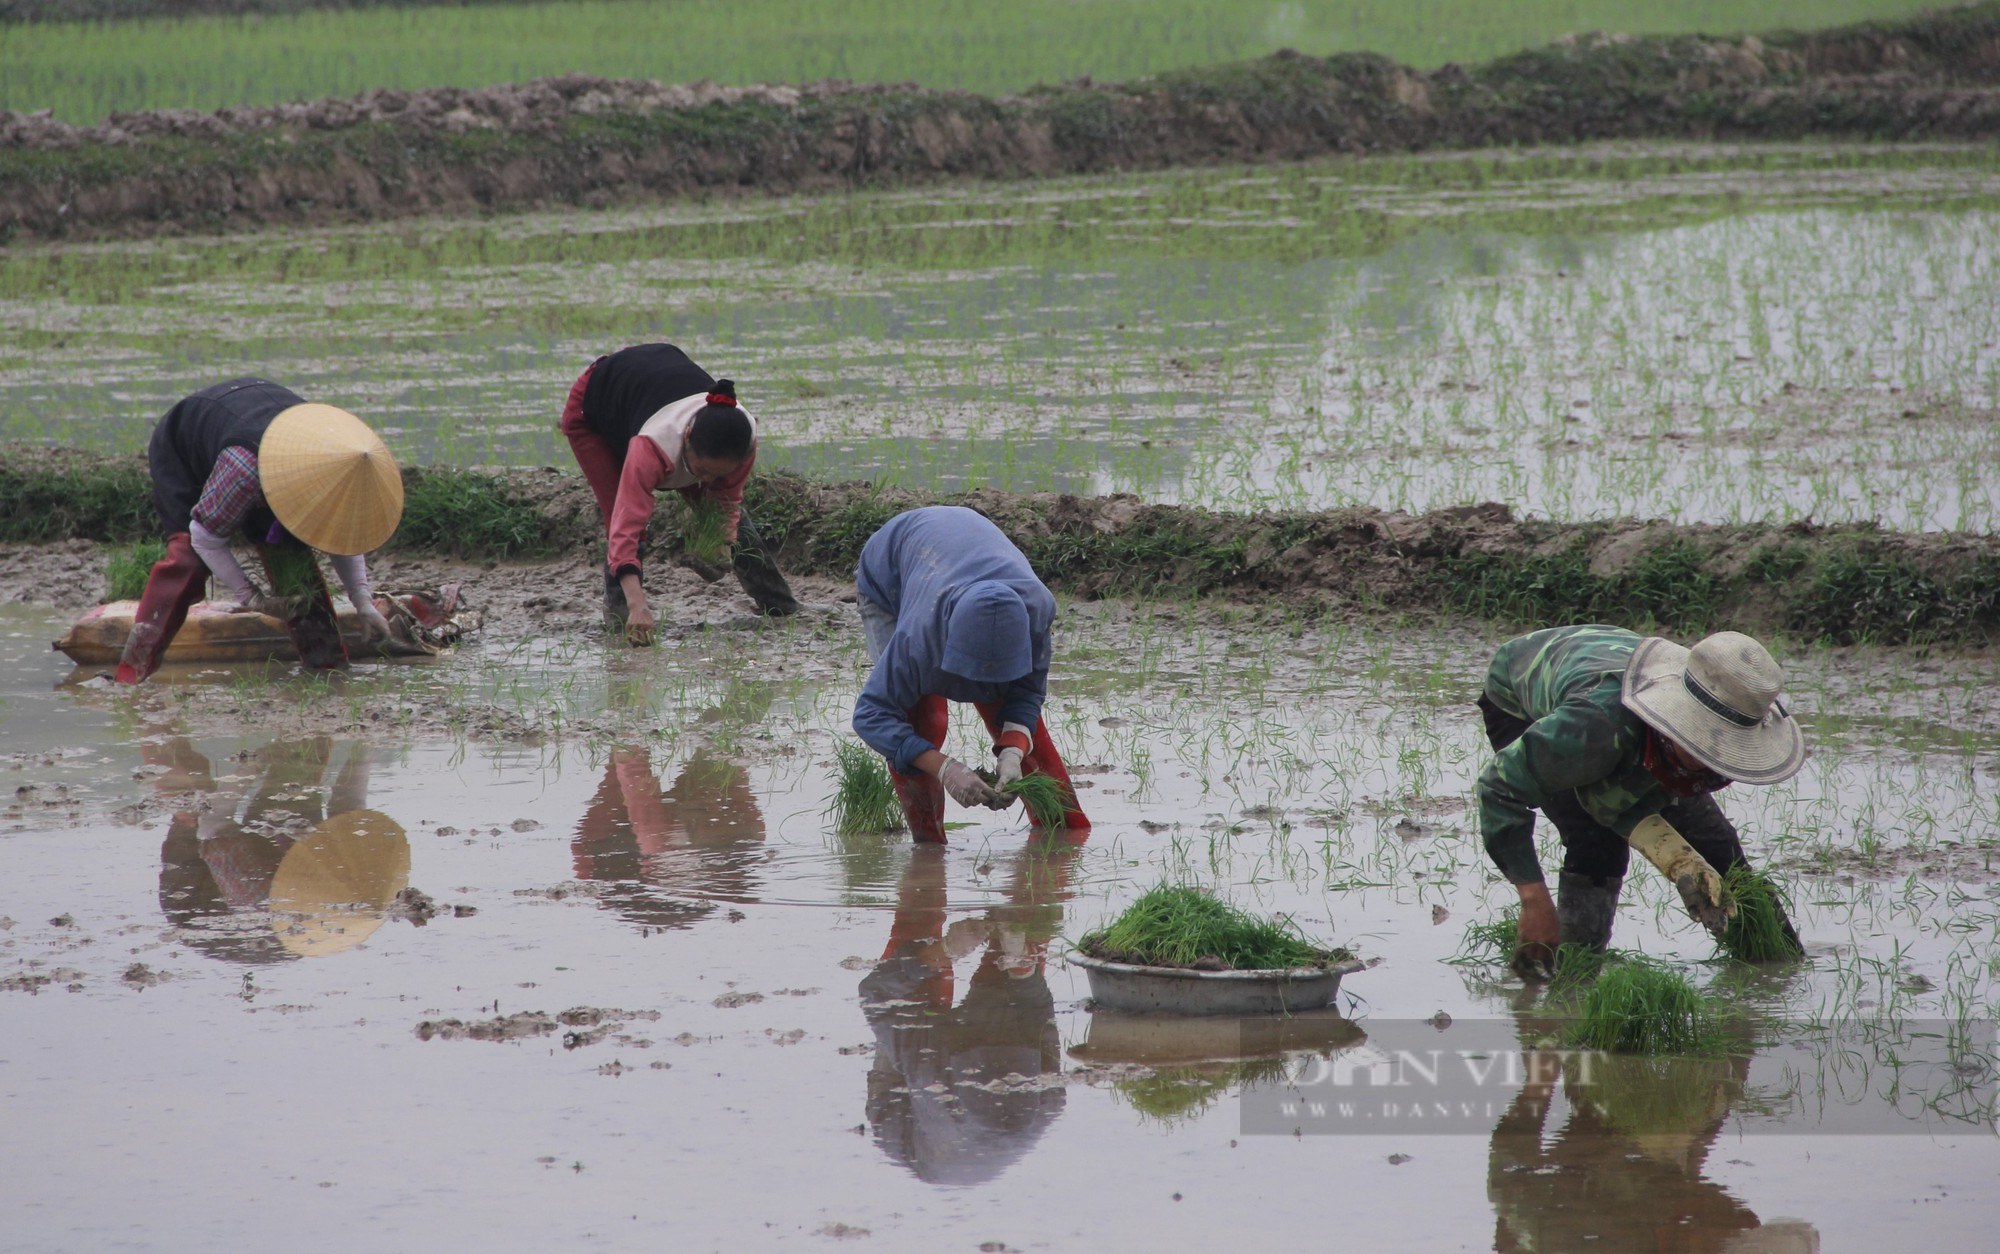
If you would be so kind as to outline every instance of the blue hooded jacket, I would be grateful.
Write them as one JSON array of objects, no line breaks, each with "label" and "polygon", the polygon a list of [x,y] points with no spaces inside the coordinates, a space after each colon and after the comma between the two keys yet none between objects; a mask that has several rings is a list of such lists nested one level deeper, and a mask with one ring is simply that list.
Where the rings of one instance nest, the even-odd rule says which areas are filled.
[{"label": "blue hooded jacket", "polygon": [[995,525],[973,510],[959,507],[929,507],[900,514],[877,531],[864,546],[856,576],[858,594],[893,614],[897,627],[857,699],[852,725],[859,737],[904,773],[913,773],[916,756],[939,747],[917,735],[906,714],[926,695],[939,695],[956,702],[1000,702],[1002,721],[1035,727],[1045,699],[1056,601],[1022,554]]}]

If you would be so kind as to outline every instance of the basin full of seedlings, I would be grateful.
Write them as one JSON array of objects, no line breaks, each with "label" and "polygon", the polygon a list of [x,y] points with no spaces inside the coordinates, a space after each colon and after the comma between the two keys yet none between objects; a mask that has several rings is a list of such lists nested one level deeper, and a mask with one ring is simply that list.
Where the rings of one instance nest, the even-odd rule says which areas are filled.
[{"label": "basin full of seedlings", "polygon": [[1087,972],[1093,1002],[1099,1008],[1138,1014],[1235,1015],[1291,1013],[1326,1008],[1337,995],[1342,977],[1365,966],[1344,948],[1319,945],[1302,935],[1289,920],[1258,919],[1194,885],[1163,884],[1148,891],[1108,926],[1084,935],[1067,959]]}]

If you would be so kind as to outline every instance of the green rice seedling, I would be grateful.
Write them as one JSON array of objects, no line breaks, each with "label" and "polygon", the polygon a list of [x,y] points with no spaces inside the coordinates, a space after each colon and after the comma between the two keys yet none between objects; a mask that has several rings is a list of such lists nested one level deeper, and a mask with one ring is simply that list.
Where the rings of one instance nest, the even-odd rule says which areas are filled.
[{"label": "green rice seedling", "polygon": [[397,550],[430,552],[459,557],[508,558],[544,552],[551,548],[547,524],[532,505],[509,494],[502,480],[485,474],[428,468],[408,478],[403,515],[389,545]]},{"label": "green rice seedling", "polygon": [[1164,883],[1146,892],[1109,925],[1085,935],[1078,943],[1079,950],[1093,957],[1136,964],[1207,969],[1269,970],[1324,966],[1352,955],[1345,949],[1321,947],[1307,940],[1289,920],[1259,919],[1223,901],[1207,890],[1192,885]]},{"label": "green rice seedling", "polygon": [[1789,894],[1767,874],[1752,869],[1747,863],[1738,863],[1723,874],[1724,892],[1737,908],[1718,940],[1718,948],[1728,956],[1746,962],[1791,961],[1804,955],[1795,933],[1787,925],[1791,904]]},{"label": "green rice seedling", "polygon": [[1581,998],[1579,1020],[1572,1031],[1572,1043],[1578,1047],[1633,1054],[1701,1054],[1713,1052],[1722,1038],[1715,999],[1699,990],[1680,972],[1658,963],[1629,956],[1606,964]]},{"label": "green rice seedling", "polygon": [[844,836],[879,833],[898,830],[904,826],[903,813],[883,759],[865,746],[842,740],[835,745],[836,788],[832,804],[827,812],[838,834]]},{"label": "green rice seedling", "polygon": [[286,617],[301,611],[308,600],[316,598],[324,588],[324,580],[314,551],[302,543],[289,542],[273,545],[259,545],[264,566],[271,585],[270,594],[287,605]]},{"label": "green rice seedling", "polygon": [[165,557],[165,544],[162,540],[151,539],[137,541],[112,553],[106,564],[107,601],[135,600],[143,593],[152,566]]},{"label": "green rice seedling", "polygon": [[1518,910],[1508,909],[1497,919],[1474,922],[1466,928],[1459,953],[1450,960],[1458,964],[1497,962],[1510,962],[1518,943],[1519,920]]},{"label": "green rice seedling", "polygon": [[[1460,965],[1512,964],[1518,944],[1518,910],[1510,909],[1497,918],[1468,925],[1459,953],[1448,961]],[[1559,944],[1545,971],[1547,987],[1552,994],[1563,995],[1583,988],[1611,962],[1628,956],[1617,951],[1596,949],[1586,945]]]},{"label": "green rice seedling", "polygon": [[703,497],[684,507],[679,519],[679,531],[684,550],[690,556],[703,561],[716,561],[722,557],[728,548],[727,529],[721,505],[708,497]]},{"label": "green rice seedling", "polygon": [[1000,787],[999,791],[1005,795],[1019,797],[1033,825],[1045,829],[1061,828],[1064,824],[1064,817],[1074,804],[1074,794],[1069,787],[1049,775],[1036,773],[1025,775]]}]

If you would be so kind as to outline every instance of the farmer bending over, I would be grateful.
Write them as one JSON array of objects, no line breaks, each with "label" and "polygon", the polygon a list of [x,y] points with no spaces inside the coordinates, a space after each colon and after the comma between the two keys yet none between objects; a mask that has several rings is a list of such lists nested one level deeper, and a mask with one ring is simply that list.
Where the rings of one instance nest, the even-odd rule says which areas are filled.
[{"label": "farmer bending over", "polygon": [[[1734,781],[1762,785],[1777,783],[1797,773],[1806,757],[1802,734],[1779,698],[1783,672],[1758,641],[1734,631],[1710,635],[1690,649],[1623,629],[1593,624],[1543,630],[1509,640],[1496,651],[1479,705],[1495,756],[1477,779],[1479,821],[1487,853],[1520,894],[1518,964],[1525,972],[1548,963],[1558,942],[1606,947],[1631,847],[1636,847],[1674,883],[1692,917],[1719,935],[1729,916],[1719,873],[1746,861],[1737,832],[1710,794]],[[1554,822],[1565,848],[1557,901],[1551,900],[1533,842],[1535,808]]]},{"label": "farmer bending over", "polygon": [[[371,641],[388,637],[391,628],[372,600],[364,554],[386,541],[398,525],[404,501],[400,472],[382,440],[358,418],[333,406],[309,403],[279,384],[249,377],[230,380],[185,397],[159,421],[150,439],[148,457],[154,506],[166,539],[166,555],[150,572],[115,678],[136,685],[154,672],[193,605],[201,599],[211,574],[235,596],[239,608],[282,619],[308,669],[328,669],[348,661],[325,585],[307,547],[326,552]],[[230,549],[230,538],[240,534],[258,547],[273,587],[268,595],[257,590]]]},{"label": "farmer bending over", "polygon": [[1070,831],[1087,831],[1091,824],[1075,805],[1069,777],[1042,719],[1056,602],[1023,555],[991,522],[969,508],[929,507],[900,514],[877,531],[865,544],[856,574],[858,601],[873,669],[856,703],[852,726],[863,741],[889,760],[892,780],[915,840],[942,843],[945,792],[965,806],[1004,808],[1014,800],[941,751],[948,727],[948,701],[973,702],[994,738],[999,786],[1030,773],[1044,773],[1061,783],[1072,799],[1063,823]]},{"label": "farmer bending over", "polygon": [[[756,460],[756,422],[738,403],[732,381],[715,379],[673,344],[657,343],[627,348],[594,361],[571,387],[560,425],[593,492],[607,530],[608,559],[604,574],[605,613],[635,647],[653,642],[656,622],[643,590],[640,550],[659,489],[677,489],[691,508],[704,498],[720,506],[736,579],[763,615],[786,616],[799,609],[786,581],[766,552],[749,515],[741,510],[743,490]],[[712,583],[721,573],[692,555],[683,562]]]}]

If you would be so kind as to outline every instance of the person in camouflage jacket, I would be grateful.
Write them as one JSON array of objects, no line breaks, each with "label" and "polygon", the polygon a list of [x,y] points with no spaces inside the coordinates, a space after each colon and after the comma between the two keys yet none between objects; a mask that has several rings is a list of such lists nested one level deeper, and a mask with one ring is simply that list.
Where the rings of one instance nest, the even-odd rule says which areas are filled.
[{"label": "person in camouflage jacket", "polygon": [[[1518,964],[1529,970],[1548,961],[1557,942],[1606,947],[1631,848],[1638,847],[1674,881],[1693,917],[1718,934],[1729,916],[1719,875],[1746,860],[1738,834],[1711,794],[1732,782],[1773,783],[1796,772],[1804,760],[1803,738],[1777,694],[1783,676],[1760,644],[1736,632],[1717,633],[1689,649],[1610,625],[1579,625],[1542,630],[1509,640],[1494,654],[1479,705],[1495,755],[1477,779],[1479,824],[1487,853],[1521,896]],[[1556,899],[1551,899],[1534,843],[1534,811],[1554,822],[1565,850]]]}]

